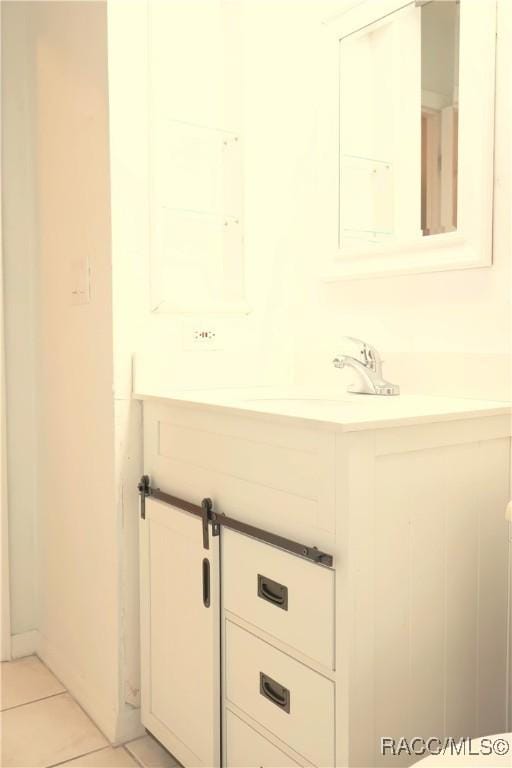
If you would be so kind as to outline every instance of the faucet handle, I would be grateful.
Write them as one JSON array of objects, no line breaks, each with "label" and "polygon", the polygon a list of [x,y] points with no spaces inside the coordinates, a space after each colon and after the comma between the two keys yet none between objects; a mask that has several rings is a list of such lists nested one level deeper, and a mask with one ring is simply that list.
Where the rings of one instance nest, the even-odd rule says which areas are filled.
[{"label": "faucet handle", "polygon": [[399,395],[399,386],[392,384],[384,379],[382,375],[382,362],[379,354],[375,348],[363,341],[352,337],[343,337],[342,342],[350,346],[350,352],[346,347],[333,359],[333,365],[338,368],[348,367],[354,368],[358,374],[358,380],[348,389],[350,393],[384,395]]},{"label": "faucet handle", "polygon": [[368,368],[374,371],[378,370],[381,363],[381,358],[376,348],[360,339],[353,337],[347,336],[342,338],[342,346],[345,345],[349,347],[350,351],[345,348],[338,357],[339,358],[344,356],[353,358]]}]

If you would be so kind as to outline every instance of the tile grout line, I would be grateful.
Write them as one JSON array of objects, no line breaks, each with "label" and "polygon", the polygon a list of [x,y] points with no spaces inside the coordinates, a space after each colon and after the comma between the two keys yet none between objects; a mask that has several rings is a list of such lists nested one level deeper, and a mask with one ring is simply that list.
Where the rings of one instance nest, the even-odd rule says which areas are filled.
[{"label": "tile grout line", "polygon": [[[140,768],[149,768],[148,764],[144,762],[128,748],[128,745],[148,736],[154,740],[163,749],[167,751],[160,742],[147,731],[146,731],[145,735],[137,737],[126,742],[123,745],[125,749],[128,753],[135,761]],[[170,768],[184,768],[181,764],[177,762],[173,755],[168,753],[176,765]]]},{"label": "tile grout line", "polygon": [[[109,748],[114,748],[107,739],[107,744],[90,751],[71,756],[62,761],[48,765],[46,768],[55,768],[73,760],[81,759],[81,758]],[[68,691],[66,689],[61,692],[44,697],[32,700],[28,702],[4,709],[0,711],[0,715],[5,712],[15,709],[19,709],[23,707],[49,699],[55,698],[64,694],[68,694],[72,701],[78,704]],[[82,710],[88,718],[93,726],[96,726],[86,713]],[[123,748],[124,748],[124,745],[119,745]],[[104,734],[100,734],[105,738]],[[128,750],[124,750],[129,754]]]},{"label": "tile grout line", "polygon": [[81,754],[72,756],[62,761],[56,762],[49,765],[44,768],[56,768],[56,766],[61,766],[72,761],[76,760],[101,751],[105,749],[108,749],[109,745],[107,745]]},{"label": "tile grout line", "polygon": [[[112,744],[101,728],[97,724],[89,714],[75,697],[69,690],[70,689],[64,688],[66,689],[62,692],[67,694],[70,698],[77,706],[92,725],[100,734],[104,738],[107,743],[103,748],[107,746],[112,746]],[[38,656],[37,657],[39,660],[51,673],[58,680],[61,685],[63,685],[59,678],[55,675],[52,669]],[[51,765],[45,768],[53,768]],[[98,751],[97,749],[92,751]],[[75,759],[74,757],[69,759]]]},{"label": "tile grout line", "polygon": [[107,742],[107,744],[90,751],[69,757],[62,761],[50,764],[44,768],[57,768],[71,761],[77,760],[107,749],[121,749],[141,768],[148,768],[126,745],[139,740],[140,736],[118,745],[113,745],[89,715],[75,698],[40,657],[35,654],[29,654],[26,658],[36,657],[39,662],[51,672],[51,673],[62,686],[63,690],[53,694],[35,699],[0,710],[0,717],[5,712],[20,708],[43,701],[67,694],[70,698],[79,708],[91,723],[99,732]]},{"label": "tile grout line", "polygon": [[[116,746],[109,742],[108,744],[98,748],[66,759],[66,760],[51,764],[44,768],[56,768],[72,761],[80,759],[107,749],[113,749],[111,750],[119,749],[124,750],[128,756],[134,760],[140,768],[147,768],[126,746],[129,742],[117,745]],[[131,741],[137,740],[135,739]]]},{"label": "tile grout line", "polygon": [[105,740],[106,740],[107,744],[111,746],[111,742],[93,719],[71,692],[64,685],[60,679],[42,658],[37,653],[33,655],[39,660],[39,661],[55,678],[65,689],[63,692],[68,694],[71,699],[79,708],[89,721],[98,731]]},{"label": "tile grout line", "polygon": [[77,760],[102,751],[106,749],[121,749],[125,751],[127,755],[135,761],[140,768],[147,768],[125,745],[131,742],[127,742],[122,744],[115,746],[110,743],[105,746],[97,748],[97,749],[68,758],[66,760],[46,766],[45,768],[56,768],[72,761]]},{"label": "tile grout line", "polygon": [[68,692],[64,690],[57,693],[46,696],[28,701],[23,703],[4,708],[0,710],[0,714],[16,709],[36,703],[60,696]]},{"label": "tile grout line", "polygon": [[131,758],[135,759],[134,760],[140,768],[147,768],[128,748],[129,747],[125,746],[133,741],[135,741],[138,739],[133,739],[123,745],[124,748]]}]

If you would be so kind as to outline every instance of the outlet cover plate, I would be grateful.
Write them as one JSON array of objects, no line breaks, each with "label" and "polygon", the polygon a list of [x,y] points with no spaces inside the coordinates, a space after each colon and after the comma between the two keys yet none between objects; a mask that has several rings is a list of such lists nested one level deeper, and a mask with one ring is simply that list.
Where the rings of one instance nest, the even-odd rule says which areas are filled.
[{"label": "outlet cover plate", "polygon": [[219,323],[208,320],[202,321],[196,319],[185,320],[183,326],[183,350],[196,351],[206,350],[217,351],[222,349],[222,334],[220,331]]}]

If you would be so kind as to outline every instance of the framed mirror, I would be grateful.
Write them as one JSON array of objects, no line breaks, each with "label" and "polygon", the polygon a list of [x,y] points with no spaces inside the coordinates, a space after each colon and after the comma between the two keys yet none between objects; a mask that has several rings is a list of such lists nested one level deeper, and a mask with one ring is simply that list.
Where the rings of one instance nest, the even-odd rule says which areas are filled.
[{"label": "framed mirror", "polygon": [[330,62],[336,73],[336,93],[331,92],[338,114],[331,110],[329,119],[336,125],[336,165],[332,188],[336,202],[336,258],[328,279],[488,266],[492,263],[492,214],[496,3],[467,0],[382,0],[378,3],[368,0],[355,5],[327,25],[332,39]]}]

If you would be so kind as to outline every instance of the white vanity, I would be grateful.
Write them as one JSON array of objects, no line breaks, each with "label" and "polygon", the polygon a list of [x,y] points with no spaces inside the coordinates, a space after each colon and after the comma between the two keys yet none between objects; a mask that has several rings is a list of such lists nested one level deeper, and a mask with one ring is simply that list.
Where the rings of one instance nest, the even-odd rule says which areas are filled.
[{"label": "white vanity", "polygon": [[473,736],[506,731],[508,532],[504,511],[509,498],[510,412],[504,404],[425,397],[384,397],[257,390],[138,393],[144,410],[144,464],[149,480],[141,496],[142,713],[144,725],[186,766],[367,766],[411,764],[415,758],[381,756],[381,737]]}]

